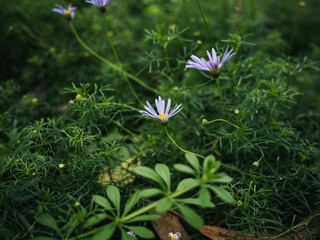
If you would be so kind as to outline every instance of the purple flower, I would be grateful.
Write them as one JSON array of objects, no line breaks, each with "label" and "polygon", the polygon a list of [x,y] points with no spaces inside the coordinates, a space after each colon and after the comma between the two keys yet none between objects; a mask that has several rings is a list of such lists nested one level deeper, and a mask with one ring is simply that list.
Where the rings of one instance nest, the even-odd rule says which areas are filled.
[{"label": "purple flower", "polygon": [[228,46],[220,62],[220,56],[217,56],[216,52],[214,48],[212,48],[212,53],[211,55],[209,51],[207,51],[207,56],[208,54],[209,61],[208,61],[203,58],[198,58],[197,56],[193,55],[190,57],[195,61],[188,60],[186,67],[187,68],[194,68],[196,69],[208,71],[212,73],[219,73],[221,67],[229,61],[235,54],[235,53],[232,48],[228,53]]},{"label": "purple flower", "polygon": [[73,19],[75,15],[74,11],[76,10],[76,7],[74,7],[70,4],[69,4],[67,9],[65,9],[60,5],[56,4],[55,6],[56,7],[52,9],[52,11],[59,13],[67,17],[71,17],[69,18]]},{"label": "purple flower", "polygon": [[166,109],[165,108],[165,102],[159,95],[158,99],[155,99],[155,103],[158,111],[158,115],[155,111],[151,105],[148,101],[146,101],[147,105],[148,106],[144,106],[147,111],[148,112],[141,110],[140,113],[144,115],[149,116],[158,120],[162,122],[167,122],[169,118],[175,115],[180,111],[182,110],[181,104],[179,105],[175,105],[175,106],[169,113],[171,103],[171,99],[169,97]]},{"label": "purple flower", "polygon": [[94,5],[98,7],[105,7],[109,4],[111,0],[86,0],[86,2]]}]

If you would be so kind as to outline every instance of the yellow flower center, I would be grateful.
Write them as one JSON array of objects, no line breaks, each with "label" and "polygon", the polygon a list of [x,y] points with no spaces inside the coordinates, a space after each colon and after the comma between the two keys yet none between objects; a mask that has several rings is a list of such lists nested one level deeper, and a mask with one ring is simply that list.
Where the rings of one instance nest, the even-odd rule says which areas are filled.
[{"label": "yellow flower center", "polygon": [[167,114],[159,114],[159,119],[160,117],[163,121],[166,115],[167,116],[169,115]]},{"label": "yellow flower center", "polygon": [[66,14],[67,16],[71,15],[71,11],[70,10],[66,10],[65,12],[65,16]]},{"label": "yellow flower center", "polygon": [[221,64],[219,64],[217,69],[215,70],[207,69],[210,71],[208,72],[215,73],[219,73],[221,66]]}]

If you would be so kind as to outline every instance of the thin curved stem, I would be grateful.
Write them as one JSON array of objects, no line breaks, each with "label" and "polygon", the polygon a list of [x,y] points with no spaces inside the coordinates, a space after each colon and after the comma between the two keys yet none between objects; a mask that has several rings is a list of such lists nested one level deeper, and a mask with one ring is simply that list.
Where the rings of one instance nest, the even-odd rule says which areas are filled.
[{"label": "thin curved stem", "polygon": [[[179,146],[172,138],[168,132],[167,128],[166,127],[165,125],[164,127],[165,131],[170,140],[172,141],[177,148],[186,153],[190,153],[198,157],[205,159],[206,157],[203,156],[192,152],[184,149]],[[221,163],[221,167],[222,166],[226,168],[237,172],[242,174],[247,175],[252,177],[252,174],[244,172],[240,170],[229,166],[225,164]]]},{"label": "thin curved stem", "polygon": [[199,0],[196,0],[197,2],[198,7],[200,11],[202,18],[207,30],[208,34],[211,39],[212,40],[213,40],[213,36],[212,36],[210,31],[206,20],[200,4]]},{"label": "thin curved stem", "polygon": [[194,155],[204,159],[205,157],[203,156],[192,152],[184,149],[179,146],[172,138],[169,134],[167,129],[165,125],[164,127],[165,131],[170,140],[172,141],[177,148],[186,153],[190,153]]},{"label": "thin curved stem", "polygon": [[236,122],[231,118],[231,117],[227,111],[226,107],[224,103],[224,101],[222,96],[221,87],[220,89],[219,77],[215,78],[219,93],[222,104],[225,112],[229,119],[234,123]]},{"label": "thin curved stem", "polygon": [[220,121],[225,122],[232,126],[236,128],[238,128],[240,127],[224,119],[215,119],[215,120],[203,122],[203,124],[209,124]]},{"label": "thin curved stem", "polygon": [[118,66],[107,59],[103,57],[96,52],[85,43],[83,41],[80,37],[73,25],[72,21],[69,21],[69,24],[72,31],[80,45],[84,48],[91,54],[101,61],[115,70],[122,73],[131,79],[138,83],[145,88],[153,92],[157,93],[157,90],[151,87],[147,84],[135,76],[123,70]]},{"label": "thin curved stem", "polygon": [[125,74],[124,74],[121,62],[120,61],[117,54],[112,42],[108,29],[106,17],[106,13],[104,13],[104,22],[106,33],[108,39],[114,55],[118,64],[118,65],[120,68],[121,72],[123,75],[132,93],[140,104],[143,105],[142,101],[140,99],[133,88],[131,83]]}]

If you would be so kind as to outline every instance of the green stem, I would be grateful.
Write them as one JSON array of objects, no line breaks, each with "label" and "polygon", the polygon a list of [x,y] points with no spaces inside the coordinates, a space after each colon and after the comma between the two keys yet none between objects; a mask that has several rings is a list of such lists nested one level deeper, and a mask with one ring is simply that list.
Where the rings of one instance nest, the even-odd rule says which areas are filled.
[{"label": "green stem", "polygon": [[212,36],[210,31],[206,20],[200,4],[199,0],[196,0],[197,2],[198,7],[200,11],[202,18],[207,30],[209,36],[211,40],[213,40],[213,36]]},{"label": "green stem", "polygon": [[[125,222],[148,211],[149,211],[155,207],[161,199],[148,205],[120,219],[121,222]],[[196,187],[197,186],[193,186],[193,187],[183,189],[179,191],[177,191],[167,196],[170,200],[171,199],[175,198],[187,192]]]},{"label": "green stem", "polygon": [[240,128],[238,126],[224,119],[217,119],[210,121],[208,121],[204,122],[205,118],[203,121],[203,124],[209,124],[220,121],[225,122],[236,128]]},{"label": "green stem", "polygon": [[77,40],[83,48],[84,48],[91,54],[101,61],[115,70],[122,73],[131,79],[138,83],[145,88],[153,92],[157,93],[157,90],[151,87],[138,78],[131,74],[123,70],[118,66],[107,59],[101,56],[87,45],[88,44],[85,44],[78,34],[71,20],[69,23],[71,29]]},{"label": "green stem", "polygon": [[170,140],[172,141],[177,148],[186,153],[190,153],[194,155],[204,159],[205,157],[201,155],[188,151],[180,147],[172,138],[169,134],[167,129],[165,125],[164,127],[165,131]]},{"label": "green stem", "polygon": [[134,90],[131,83],[125,74],[124,74],[121,62],[120,61],[117,54],[112,42],[108,29],[106,17],[106,13],[104,13],[104,22],[106,33],[107,36],[111,47],[114,55],[118,64],[118,65],[120,68],[121,72],[123,75],[132,93],[140,104],[143,105],[142,101],[140,99]]},{"label": "green stem", "polygon": [[234,123],[236,122],[231,118],[231,117],[227,111],[226,107],[224,103],[224,101],[222,96],[221,87],[220,89],[219,77],[215,78],[219,93],[222,104],[225,112],[229,119]]},{"label": "green stem", "polygon": [[[203,156],[181,148],[172,138],[169,134],[167,129],[165,125],[164,127],[165,131],[170,140],[172,141],[177,148],[186,153],[190,153],[198,157],[205,159],[205,157]],[[253,175],[249,173],[244,172],[240,170],[229,166],[225,164],[221,163],[221,167],[222,166],[228,169],[238,172],[242,174],[247,175],[252,177]]]},{"label": "green stem", "polygon": [[167,47],[165,47],[164,43],[163,45],[165,57],[166,60],[165,61],[167,67],[170,75],[172,77],[170,78],[169,79],[173,84],[174,82],[174,75],[171,68],[169,63],[169,59],[167,51]]}]

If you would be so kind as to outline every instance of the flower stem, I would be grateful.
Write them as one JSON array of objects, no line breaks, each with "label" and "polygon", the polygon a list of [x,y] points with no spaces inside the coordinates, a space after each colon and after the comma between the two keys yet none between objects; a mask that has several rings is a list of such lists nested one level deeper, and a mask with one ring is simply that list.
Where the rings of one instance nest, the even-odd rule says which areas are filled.
[{"label": "flower stem", "polygon": [[115,58],[119,67],[120,67],[121,72],[123,75],[132,93],[140,104],[143,105],[142,101],[140,99],[134,90],[131,83],[127,77],[123,72],[122,64],[121,63],[119,59],[115,49],[112,42],[108,29],[106,17],[106,13],[104,13],[104,22],[106,33],[107,36],[111,47]]},{"label": "flower stem", "polygon": [[[172,138],[169,134],[167,129],[165,125],[164,127],[165,131],[170,140],[172,141],[177,148],[186,153],[190,153],[198,157],[205,159],[205,157],[203,156],[181,148]],[[237,172],[242,174],[247,175],[252,177],[252,174],[244,172],[236,168],[228,166],[228,165],[221,163],[221,167],[222,166],[226,168]]]},{"label": "flower stem", "polygon": [[85,43],[83,41],[80,37],[73,25],[72,21],[69,21],[69,24],[72,31],[80,45],[84,48],[91,54],[101,61],[115,70],[122,73],[131,79],[138,83],[145,88],[153,92],[157,93],[157,90],[153,88],[144,82],[140,79],[133,75],[123,70],[118,66],[107,59],[103,57],[96,52]]},{"label": "flower stem", "polygon": [[209,36],[211,40],[213,40],[213,36],[212,36],[210,31],[206,20],[200,4],[199,0],[196,0],[197,2],[198,7],[200,11],[202,18],[207,30]]},{"label": "flower stem", "polygon": [[225,112],[229,119],[234,123],[236,122],[231,118],[231,117],[227,111],[226,107],[224,103],[224,101],[222,96],[221,87],[220,89],[219,77],[215,78],[219,93],[222,104]]},{"label": "flower stem", "polygon": [[215,120],[203,122],[203,124],[209,124],[220,121],[225,122],[236,128],[240,128],[238,126],[224,119],[215,119]]},{"label": "flower stem", "polygon": [[201,158],[205,158],[204,156],[191,152],[181,148],[172,138],[169,134],[167,129],[165,125],[164,127],[165,131],[170,140],[172,141],[177,148],[186,153],[190,153]]}]

